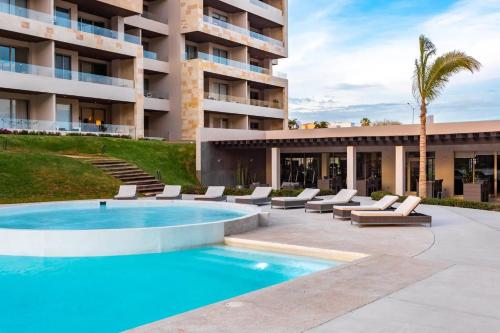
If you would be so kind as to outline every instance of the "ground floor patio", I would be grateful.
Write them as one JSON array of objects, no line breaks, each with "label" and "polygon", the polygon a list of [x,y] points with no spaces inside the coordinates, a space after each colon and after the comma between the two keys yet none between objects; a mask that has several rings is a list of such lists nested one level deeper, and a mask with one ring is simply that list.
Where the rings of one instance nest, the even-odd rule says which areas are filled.
[{"label": "ground floor patio", "polygon": [[[500,323],[500,213],[438,206],[421,205],[417,211],[433,215],[433,227],[373,227],[359,228],[346,221],[334,220],[330,214],[318,214],[304,213],[303,209],[271,211],[270,225],[235,237],[242,239],[271,242],[319,248],[366,253],[368,257],[334,268],[166,319],[137,329],[146,332],[323,332],[470,332],[498,332]],[[369,198],[355,198],[363,202],[369,202]]]}]

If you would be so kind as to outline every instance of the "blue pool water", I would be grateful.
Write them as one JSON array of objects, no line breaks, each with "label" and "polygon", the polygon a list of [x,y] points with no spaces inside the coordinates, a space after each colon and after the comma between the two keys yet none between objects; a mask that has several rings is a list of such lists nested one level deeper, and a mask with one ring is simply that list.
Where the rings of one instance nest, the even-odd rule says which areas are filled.
[{"label": "blue pool water", "polygon": [[322,261],[221,247],[205,247],[194,249],[158,254],[105,257],[67,258],[0,257],[0,332],[114,332],[131,328],[219,301],[335,266],[336,262]]},{"label": "blue pool water", "polygon": [[245,213],[237,211],[200,205],[183,205],[179,204],[159,205],[144,205],[131,203],[123,204],[111,204],[106,207],[100,207],[97,202],[90,203],[70,203],[39,205],[30,205],[4,208],[0,209],[0,228],[58,230],[118,229],[125,228],[161,227],[188,224],[199,224],[237,218],[245,215]]}]

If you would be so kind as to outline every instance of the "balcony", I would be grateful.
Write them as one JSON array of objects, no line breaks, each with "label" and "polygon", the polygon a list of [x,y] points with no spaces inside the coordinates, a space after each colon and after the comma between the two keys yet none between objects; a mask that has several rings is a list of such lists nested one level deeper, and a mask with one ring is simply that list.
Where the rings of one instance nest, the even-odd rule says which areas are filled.
[{"label": "balcony", "polygon": [[271,102],[251,99],[248,98],[217,94],[209,92],[205,92],[204,97],[204,110],[230,114],[237,114],[271,118],[283,119],[285,116],[282,103],[276,100]]},{"label": "balcony", "polygon": [[168,93],[164,92],[157,91],[145,90],[144,93],[145,98],[144,103],[144,109],[154,111],[163,111],[167,112],[170,111],[170,103]]},{"label": "balcony", "polygon": [[47,121],[38,120],[20,119],[0,118],[0,129],[5,129],[13,131],[53,132],[72,133],[80,133],[84,134],[87,133],[113,135],[119,136],[124,135],[135,137],[135,127],[123,125],[105,124],[99,124],[75,122]]},{"label": "balcony", "polygon": [[0,61],[0,71],[4,73],[0,78],[0,88],[36,92],[58,94],[124,102],[135,102],[135,94],[133,81],[125,79],[81,72],[56,69],[48,67],[16,62]]},{"label": "balcony", "polygon": [[284,47],[284,43],[282,41],[274,39],[270,37],[254,32],[238,26],[233,25],[227,22],[214,18],[210,16],[204,15],[203,19],[205,23],[206,23],[236,32],[255,39],[266,42],[279,47]]},{"label": "balcony", "polygon": [[[283,73],[277,72],[272,71],[272,70],[257,66],[217,56],[201,52],[197,52],[197,59],[205,60],[206,61],[243,70],[257,73],[262,74],[274,76],[282,79],[286,79],[287,75]],[[184,59],[190,60],[186,54]]]},{"label": "balcony", "polygon": [[25,18],[53,25],[64,27],[71,29],[77,29],[80,31],[96,35],[119,40],[123,40],[131,43],[140,45],[141,42],[139,37],[125,33],[118,33],[117,31],[67,19],[60,17],[54,16],[41,12],[13,5],[3,4],[0,4],[0,13],[3,13]]}]

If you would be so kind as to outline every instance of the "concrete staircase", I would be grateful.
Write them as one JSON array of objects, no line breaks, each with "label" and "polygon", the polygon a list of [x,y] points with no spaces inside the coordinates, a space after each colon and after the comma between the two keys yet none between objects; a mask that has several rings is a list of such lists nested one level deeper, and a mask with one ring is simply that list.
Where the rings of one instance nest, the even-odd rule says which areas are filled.
[{"label": "concrete staircase", "polygon": [[156,179],[156,178],[148,174],[136,166],[122,160],[106,158],[99,158],[97,159],[91,159],[90,162],[96,167],[102,170],[108,174],[120,180],[127,185],[137,185],[138,192],[145,196],[153,196],[162,192],[164,188],[164,184]]}]

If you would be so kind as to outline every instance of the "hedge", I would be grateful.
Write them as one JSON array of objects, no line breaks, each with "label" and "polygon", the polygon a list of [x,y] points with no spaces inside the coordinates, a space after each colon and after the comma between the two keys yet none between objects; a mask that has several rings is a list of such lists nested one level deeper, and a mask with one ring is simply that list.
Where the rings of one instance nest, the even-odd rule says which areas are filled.
[{"label": "hedge", "polygon": [[[182,187],[182,194],[204,194],[208,188],[206,186],[196,185],[187,185]],[[302,189],[292,190],[288,190],[282,189],[280,190],[273,190],[271,194],[272,197],[280,197],[284,196],[295,197],[302,192]],[[246,188],[241,189],[237,188],[226,188],[224,194],[227,195],[239,196],[243,195],[247,195],[252,194],[253,190]],[[323,190],[318,195],[333,195],[333,191]]]},{"label": "hedge", "polygon": [[[422,200],[423,204],[433,205],[437,205],[453,207],[467,208],[484,210],[495,211],[500,211],[500,205],[498,204],[482,202],[467,201],[465,200],[454,198],[446,198],[442,199],[434,198],[426,198]],[[379,200],[386,195],[392,195],[392,192],[383,191],[380,191],[371,193],[371,198],[374,200]],[[407,196],[400,196],[398,202],[402,202]]]}]

